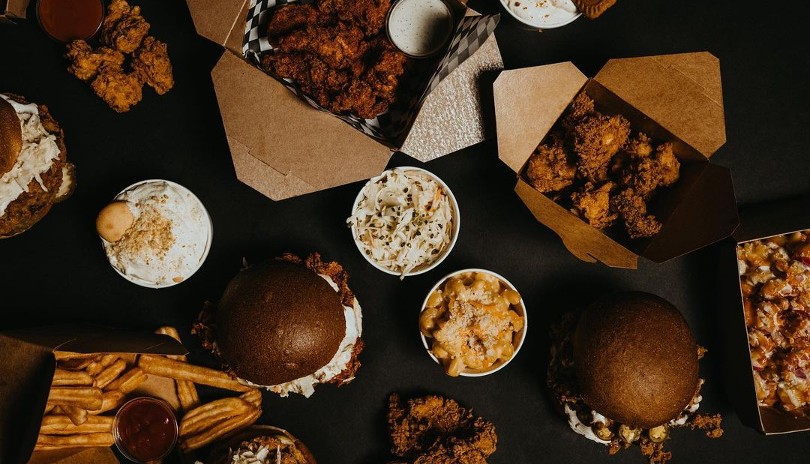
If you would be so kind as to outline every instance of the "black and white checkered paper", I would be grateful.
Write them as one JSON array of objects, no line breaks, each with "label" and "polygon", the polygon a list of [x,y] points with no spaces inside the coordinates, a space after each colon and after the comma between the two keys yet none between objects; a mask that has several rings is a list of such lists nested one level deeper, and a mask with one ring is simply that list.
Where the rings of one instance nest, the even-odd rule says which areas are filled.
[{"label": "black and white checkered paper", "polygon": [[[434,72],[426,81],[424,92],[418,93],[403,107],[397,109],[396,104],[387,112],[380,115],[373,119],[363,119],[348,115],[334,115],[356,129],[393,148],[401,144],[414,121],[422,104],[432,90],[436,88],[442,80],[478,50],[495,30],[499,20],[499,15],[466,16],[459,21],[450,45]],[[246,20],[243,41],[243,53],[246,58],[259,67],[261,53],[273,50],[266,38],[266,25],[273,8],[293,1],[283,0],[251,0]],[[295,82],[289,79],[279,80],[287,88],[312,106],[322,111],[329,112],[304,94]],[[303,0],[306,4],[311,1]]]}]

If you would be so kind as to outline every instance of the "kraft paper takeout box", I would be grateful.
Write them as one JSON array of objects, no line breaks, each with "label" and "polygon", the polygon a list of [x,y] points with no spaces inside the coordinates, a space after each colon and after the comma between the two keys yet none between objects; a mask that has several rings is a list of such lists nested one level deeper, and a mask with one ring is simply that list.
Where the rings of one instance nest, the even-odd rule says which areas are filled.
[{"label": "kraft paper takeout box", "polygon": [[[168,355],[183,355],[188,351],[171,337],[156,334],[83,326],[60,326],[12,331],[0,333],[0,349],[3,359],[0,363],[0,462],[11,464],[34,463],[39,464],[92,462],[96,464],[119,463],[111,448],[74,449],[49,452],[36,452],[32,454],[44,412],[56,363],[53,351],[67,351],[83,353],[107,352],[120,353],[144,353]],[[146,395],[161,398],[176,406],[178,401],[173,380],[152,376],[130,396]]]},{"label": "kraft paper takeout box", "polygon": [[[708,52],[609,60],[594,78],[589,79],[570,62],[506,71],[494,82],[494,94],[499,157],[519,176],[515,191],[537,219],[556,233],[571,252],[580,259],[622,268],[636,268],[639,255],[659,263],[710,244],[729,236],[739,223],[729,170],[709,162],[709,158],[726,142],[719,60]],[[680,180],[672,187],[658,194],[650,209],[664,225],[655,238],[631,240],[608,236],[533,188],[522,177],[522,170],[533,151],[542,142],[576,95],[583,89],[595,100],[597,109],[608,114],[622,114],[630,121],[633,132],[641,130],[657,141],[671,141],[682,166]]]},{"label": "kraft paper takeout box", "polygon": [[15,19],[26,19],[26,10],[29,4],[30,0],[0,0],[0,24],[5,23],[13,23]]},{"label": "kraft paper takeout box", "polygon": [[798,417],[773,407],[759,406],[756,394],[745,319],[736,252],[738,245],[751,241],[810,229],[810,211],[807,206],[810,202],[810,198],[800,197],[740,207],[741,224],[730,239],[724,243],[719,258],[721,272],[719,297],[720,317],[719,325],[722,329],[725,385],[728,396],[742,423],[767,435],[771,435],[810,430],[810,417]]},{"label": "kraft paper takeout box", "polygon": [[[251,32],[246,30],[246,20],[253,11],[250,0],[186,0],[198,34],[224,47],[225,52],[212,71],[212,77],[231,154],[238,179],[274,200],[280,200],[373,177],[383,171],[395,148],[417,146],[425,161],[485,140],[480,101],[471,109],[465,100],[464,110],[452,114],[452,127],[463,136],[455,137],[454,143],[442,145],[442,137],[425,130],[432,116],[444,127],[449,126],[447,108],[430,105],[432,93],[422,103],[421,108],[434,109],[429,114],[417,113],[420,140],[415,141],[408,138],[387,146],[328,113],[317,110],[292,93],[287,87],[259,69],[244,56],[243,41],[257,40],[255,36],[264,34],[263,27]],[[485,71],[494,66],[501,70],[502,63],[493,32],[500,15],[482,17],[487,23],[485,30],[475,31],[461,41],[459,47],[473,47],[445,63],[442,73],[451,73],[432,90],[450,89],[461,98],[477,98],[480,93],[470,91],[475,85],[469,81],[481,74],[475,71],[457,72],[470,63],[463,61],[472,54],[488,53],[488,64],[476,63]],[[257,17],[255,25],[266,24],[266,19]],[[262,0],[257,8],[269,2]]]}]

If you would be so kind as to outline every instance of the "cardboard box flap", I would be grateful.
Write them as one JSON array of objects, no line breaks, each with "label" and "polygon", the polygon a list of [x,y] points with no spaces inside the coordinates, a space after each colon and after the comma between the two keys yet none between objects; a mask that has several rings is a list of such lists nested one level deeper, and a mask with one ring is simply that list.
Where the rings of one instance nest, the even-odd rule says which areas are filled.
[{"label": "cardboard box flap", "polygon": [[641,254],[646,258],[659,263],[714,243],[730,236],[739,225],[739,220],[730,171],[726,168],[708,163],[700,163],[697,167],[683,166],[680,184],[682,191],[678,191],[678,183],[673,196],[677,198],[677,207],[663,220],[664,226],[661,230],[650,242]]},{"label": "cardboard box flap", "polygon": [[55,350],[83,353],[104,352],[144,353],[180,355],[186,354],[187,350],[179,343],[172,338],[164,335],[96,326],[80,325],[55,326],[7,331],[1,335],[23,342],[40,346],[51,352]]},{"label": "cardboard box flap", "polygon": [[594,79],[707,157],[711,156],[726,142],[722,89],[719,59],[707,52],[681,54],[609,60]]},{"label": "cardboard box flap", "polygon": [[[571,101],[587,81],[587,77],[570,62],[560,63],[502,72],[494,84],[494,94],[498,151],[499,158],[517,173]],[[525,104],[526,100],[539,103],[529,105]]]},{"label": "cardboard box flap", "polygon": [[[232,149],[237,146],[240,151],[256,159],[253,163],[235,163],[238,179],[277,200],[370,178],[384,169],[392,153],[389,149],[330,114],[315,110],[282,85],[243,59],[230,53],[225,53],[211,72],[224,126]],[[244,169],[260,169],[270,174],[273,179],[290,179],[282,184],[271,182],[258,183],[263,177],[244,172]]]},{"label": "cardboard box flap", "polygon": [[187,0],[188,7],[198,34],[216,43],[224,46],[235,27],[243,25],[245,16],[240,14],[248,0]]},{"label": "cardboard box flap", "polygon": [[740,226],[733,235],[734,239],[739,243],[761,238],[784,234],[810,228],[810,196],[798,196],[790,198],[740,206]]}]

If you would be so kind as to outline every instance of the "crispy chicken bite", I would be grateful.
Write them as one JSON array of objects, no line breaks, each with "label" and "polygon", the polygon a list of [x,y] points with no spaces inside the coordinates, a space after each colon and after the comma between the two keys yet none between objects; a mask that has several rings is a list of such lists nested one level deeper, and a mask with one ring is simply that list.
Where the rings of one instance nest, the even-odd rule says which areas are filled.
[{"label": "crispy chicken bite", "polygon": [[348,68],[363,56],[368,49],[368,44],[363,41],[364,35],[359,28],[340,23],[336,26],[327,28],[321,27],[309,27],[295,31],[279,39],[277,51],[287,53],[311,53],[316,55],[329,66],[338,69]]},{"label": "crispy chicken bite", "polygon": [[572,146],[578,156],[577,167],[578,173],[587,181],[599,183],[605,181],[607,177],[610,160],[625,143],[629,135],[630,129],[629,123],[622,115],[608,116],[597,114],[584,117],[572,130]]},{"label": "crispy chicken bite", "polygon": [[569,131],[581,120],[585,117],[594,113],[594,101],[583,91],[577,95],[571,104],[561,122],[564,129]]},{"label": "crispy chicken bite", "polygon": [[285,36],[294,31],[306,28],[309,24],[315,24],[319,22],[318,10],[314,5],[310,4],[290,3],[281,6],[274,10],[271,18],[267,26],[267,37],[272,45],[277,45],[277,38]]},{"label": "crispy chicken bite", "polygon": [[631,188],[635,193],[646,200],[657,188],[672,185],[679,179],[680,163],[672,152],[672,143],[665,143],[658,146],[652,154],[645,157],[632,157],[621,172],[620,183],[624,186]]},{"label": "crispy chicken bite", "polygon": [[123,53],[129,54],[133,52],[137,49],[148,32],[150,25],[141,15],[139,6],[132,7],[124,0],[114,0],[108,5],[107,13],[101,25],[101,42],[106,45],[116,49]]},{"label": "crispy chicken bite", "polygon": [[576,173],[576,168],[574,164],[570,162],[565,151],[560,143],[551,142],[550,144],[543,144],[539,145],[529,159],[526,168],[526,176],[530,184],[539,191],[545,193],[559,191],[569,186],[573,183]]},{"label": "crispy chicken bite", "polygon": [[647,214],[647,205],[644,199],[630,189],[626,189],[617,195],[611,198],[611,206],[621,217],[624,222],[625,228],[630,238],[652,237],[658,233],[661,228],[661,224],[653,215]]},{"label": "crispy chicken bite", "polygon": [[100,97],[115,111],[120,113],[129,111],[131,107],[139,102],[142,98],[142,84],[134,73],[126,73],[103,69],[92,83],[91,86],[95,93]]},{"label": "crispy chicken bite", "polygon": [[66,70],[81,80],[87,81],[96,76],[101,66],[114,71],[121,71],[124,60],[124,55],[119,51],[106,47],[101,47],[97,50],[93,50],[84,40],[75,40],[67,45],[67,49],[66,56],[71,63]]},{"label": "crispy chicken bite", "polygon": [[140,80],[153,88],[158,95],[162,95],[169,91],[174,85],[172,66],[168,54],[166,44],[150,36],[144,39],[140,48],[134,53],[131,65]]},{"label": "crispy chicken bite", "polygon": [[453,400],[433,395],[409,400],[404,405],[397,394],[392,394],[389,400],[388,422],[390,435],[392,440],[392,453],[398,457],[406,459],[408,463],[419,464],[486,464],[486,459],[496,451],[497,437],[494,425],[490,422],[473,415],[471,410],[464,409]]},{"label": "crispy chicken bite", "polygon": [[390,0],[321,0],[318,4],[318,8],[323,14],[336,16],[340,21],[355,24],[361,28],[366,36],[373,36],[380,32],[384,25],[386,16],[390,7]]},{"label": "crispy chicken bite", "polygon": [[588,222],[589,224],[598,229],[603,229],[612,226],[618,217],[618,213],[611,209],[610,202],[612,190],[616,187],[613,182],[609,181],[596,188],[592,183],[586,183],[582,190],[573,194],[572,193],[573,211]]}]

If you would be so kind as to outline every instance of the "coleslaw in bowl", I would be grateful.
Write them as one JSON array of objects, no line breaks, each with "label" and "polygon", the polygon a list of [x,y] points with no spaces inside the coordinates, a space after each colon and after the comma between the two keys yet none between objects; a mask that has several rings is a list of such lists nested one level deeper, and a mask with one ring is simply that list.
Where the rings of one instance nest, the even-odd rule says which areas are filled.
[{"label": "coleslaw in bowl", "polygon": [[457,239],[460,227],[460,216],[457,201],[446,184],[433,174],[423,169],[414,167],[398,167],[384,172],[368,181],[354,201],[352,213],[347,221],[359,251],[373,266],[382,271],[402,278],[427,272],[440,264],[451,251]]}]

